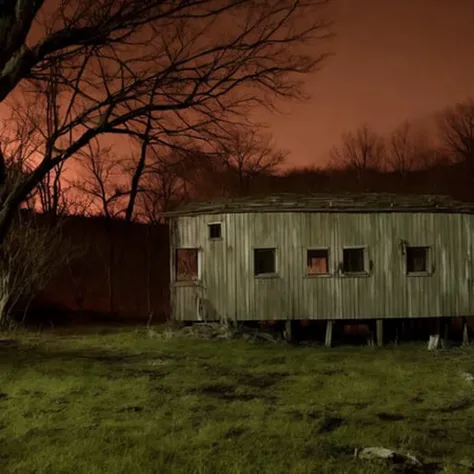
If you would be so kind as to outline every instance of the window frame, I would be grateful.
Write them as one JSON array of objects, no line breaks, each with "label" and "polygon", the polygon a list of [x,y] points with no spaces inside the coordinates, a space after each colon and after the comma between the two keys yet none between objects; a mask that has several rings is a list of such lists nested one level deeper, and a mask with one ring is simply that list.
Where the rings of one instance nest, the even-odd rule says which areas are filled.
[{"label": "window frame", "polygon": [[[193,246],[181,246],[175,248],[172,262],[173,268],[173,275],[172,284],[175,286],[195,286],[200,284],[202,280],[202,256],[203,252],[201,247]],[[179,250],[196,250],[197,254],[197,268],[196,277],[189,280],[177,280],[178,273],[177,268],[178,261],[177,254]]]},{"label": "window frame", "polygon": [[[369,259],[368,250],[368,245],[349,245],[347,246],[343,246],[342,251],[342,257],[340,265],[340,273],[343,277],[356,278],[361,278],[370,276],[372,272],[372,263]],[[363,270],[359,272],[344,272],[344,250],[363,250]]]},{"label": "window frame", "polygon": [[[207,237],[209,241],[219,241],[223,240],[223,226],[221,221],[212,221],[207,224],[207,228],[208,232]],[[219,225],[220,227],[220,237],[211,237],[211,226],[213,226],[214,225]]]},{"label": "window frame", "polygon": [[[279,278],[279,266],[278,249],[276,245],[268,245],[266,246],[252,246],[252,252],[251,256],[252,260],[251,265],[252,273],[254,278],[258,279]],[[262,273],[256,274],[255,263],[255,253],[259,250],[273,250],[274,258],[274,272],[270,273]]]},{"label": "window frame", "polygon": [[[404,260],[404,270],[405,276],[410,277],[428,277],[433,275],[433,269],[432,248],[430,245],[420,244],[415,245],[407,244],[403,248]],[[411,248],[417,248],[415,249],[421,248],[426,250],[426,270],[419,272],[408,272],[408,250]]]},{"label": "window frame", "polygon": [[[305,248],[304,252],[305,272],[305,277],[310,278],[324,278],[331,277],[333,274],[330,267],[331,257],[330,247],[326,246],[311,246]],[[327,273],[308,273],[308,253],[311,251],[325,251],[327,255]]]}]

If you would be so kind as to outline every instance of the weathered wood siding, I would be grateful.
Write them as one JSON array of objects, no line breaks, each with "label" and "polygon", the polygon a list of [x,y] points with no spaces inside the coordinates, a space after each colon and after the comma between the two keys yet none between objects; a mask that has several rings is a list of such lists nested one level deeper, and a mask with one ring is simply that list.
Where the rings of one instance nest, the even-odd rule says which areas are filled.
[{"label": "weathered wood siding", "polygon": [[[474,215],[464,214],[413,213],[242,213],[171,218],[171,249],[182,247],[197,247],[201,249],[202,277],[200,285],[176,285],[172,274],[171,302],[173,309],[173,317],[179,320],[198,320],[198,303],[201,302],[200,317],[210,320],[225,318],[244,320],[299,319],[352,319],[406,317],[474,316],[472,238],[474,230]],[[406,276],[405,271],[405,257],[402,253],[401,239],[414,246],[430,246],[434,273],[429,276]],[[369,276],[351,277],[342,275],[338,270],[344,246],[360,246],[366,246],[372,269]],[[276,247],[278,276],[273,278],[259,278],[253,276],[253,248]],[[328,246],[330,276],[306,276],[306,249]],[[208,224],[212,222],[222,222],[222,240],[212,241],[208,239]]]}]

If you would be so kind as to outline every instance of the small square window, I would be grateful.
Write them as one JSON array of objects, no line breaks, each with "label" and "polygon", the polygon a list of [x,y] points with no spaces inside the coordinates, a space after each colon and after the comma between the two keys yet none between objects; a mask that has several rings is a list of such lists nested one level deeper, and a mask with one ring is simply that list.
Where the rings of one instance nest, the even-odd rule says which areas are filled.
[{"label": "small square window", "polygon": [[222,238],[221,229],[221,224],[219,223],[208,224],[209,232],[209,238],[212,239],[220,239]]},{"label": "small square window", "polygon": [[343,249],[343,273],[362,273],[366,272],[365,267],[365,250],[362,246],[361,248],[349,248]]},{"label": "small square window", "polygon": [[254,275],[275,274],[276,272],[276,250],[273,248],[267,248],[265,249],[254,249]]},{"label": "small square window", "polygon": [[194,281],[198,279],[198,249],[190,248],[185,249],[176,249],[175,267],[175,271],[176,281]]},{"label": "small square window", "polygon": [[428,255],[429,247],[406,247],[406,257],[407,273],[428,273]]},{"label": "small square window", "polygon": [[328,249],[307,249],[307,275],[316,275],[327,274],[329,273],[328,254],[329,253]]}]

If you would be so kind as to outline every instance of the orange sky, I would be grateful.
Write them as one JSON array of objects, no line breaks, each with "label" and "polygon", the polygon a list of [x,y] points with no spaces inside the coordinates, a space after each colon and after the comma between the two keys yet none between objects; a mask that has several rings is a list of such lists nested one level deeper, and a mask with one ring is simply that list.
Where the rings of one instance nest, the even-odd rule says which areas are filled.
[{"label": "orange sky", "polygon": [[312,96],[311,100],[303,104],[286,104],[283,108],[288,114],[281,116],[266,116],[265,119],[271,127],[278,145],[292,152],[291,165],[325,164],[329,148],[339,141],[341,133],[366,122],[381,133],[386,133],[406,119],[412,119],[422,123],[440,109],[474,95],[474,0],[333,0],[332,15],[335,21],[336,36],[327,46],[335,54],[322,70],[307,80],[307,90]]},{"label": "orange sky", "polygon": [[[422,124],[428,122],[438,110],[474,95],[474,0],[331,0],[330,15],[334,20],[335,37],[322,48],[318,44],[318,51],[334,52],[334,56],[329,58],[322,70],[306,78],[306,90],[313,97],[304,103],[287,103],[280,107],[287,113],[280,115],[256,114],[258,119],[267,122],[278,146],[291,151],[288,166],[321,165],[326,164],[329,148],[338,143],[343,132],[356,128],[365,122],[382,134],[388,133],[404,120],[409,119]],[[122,149],[125,153],[131,148],[124,143]]]}]

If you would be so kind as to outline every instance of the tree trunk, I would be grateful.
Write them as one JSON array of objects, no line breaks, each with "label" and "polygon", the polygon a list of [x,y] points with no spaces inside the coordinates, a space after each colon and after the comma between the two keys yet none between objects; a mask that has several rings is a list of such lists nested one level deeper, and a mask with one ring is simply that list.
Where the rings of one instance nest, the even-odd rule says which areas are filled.
[{"label": "tree trunk", "polygon": [[8,322],[8,303],[10,299],[9,286],[9,275],[5,271],[5,269],[3,269],[0,274],[0,328],[6,326]]},{"label": "tree trunk", "polygon": [[109,303],[109,313],[113,314],[115,310],[115,304],[114,306],[115,298],[114,272],[115,252],[115,245],[113,237],[113,233],[110,226],[110,222],[107,222],[107,238],[109,245],[109,250],[107,266],[108,289]]}]

